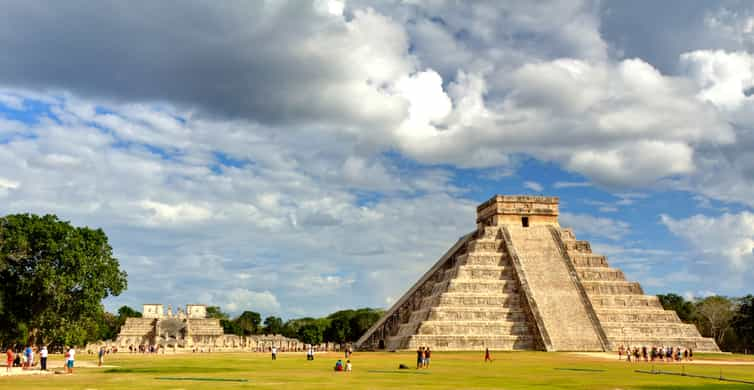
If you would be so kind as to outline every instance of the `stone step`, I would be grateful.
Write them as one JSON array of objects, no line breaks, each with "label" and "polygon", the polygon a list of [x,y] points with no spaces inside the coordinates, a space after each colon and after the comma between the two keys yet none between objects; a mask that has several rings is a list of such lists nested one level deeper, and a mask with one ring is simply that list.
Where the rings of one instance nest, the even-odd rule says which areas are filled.
[{"label": "stone step", "polygon": [[530,334],[532,329],[529,324],[525,322],[495,321],[423,321],[419,327],[417,334],[424,335],[446,335],[450,334],[457,335],[507,335]]},{"label": "stone step", "polygon": [[618,308],[630,308],[634,309],[647,308],[662,309],[659,299],[655,296],[649,295],[623,294],[597,294],[591,293],[589,297],[596,311],[603,308],[615,309]]},{"label": "stone step", "polygon": [[491,226],[486,226],[481,229],[478,229],[475,235],[475,239],[502,239],[501,231],[499,227]]},{"label": "stone step", "polygon": [[620,345],[627,346],[646,346],[650,348],[653,346],[670,346],[675,347],[690,348],[695,352],[720,352],[719,348],[712,339],[700,337],[642,337],[630,338],[608,337],[613,349],[617,349]]},{"label": "stone step", "polygon": [[521,298],[519,294],[494,293],[484,294],[449,292],[442,293],[423,298],[422,307],[441,306],[469,306],[480,307],[489,306],[512,307],[520,307],[521,303]]},{"label": "stone step", "polygon": [[413,312],[409,321],[420,320],[449,321],[503,321],[524,322],[528,320],[526,312],[520,308],[488,307],[450,306],[439,306],[428,309],[423,309]]},{"label": "stone step", "polygon": [[502,240],[498,239],[484,239],[480,238],[471,240],[467,245],[467,252],[480,252],[501,253],[505,251],[505,248]]},{"label": "stone step", "polygon": [[514,293],[518,292],[518,287],[517,283],[511,280],[491,280],[487,279],[473,280],[452,279],[448,281],[438,283],[433,287],[432,294],[444,292],[457,292],[482,294],[491,293]]},{"label": "stone step", "polygon": [[471,350],[484,351],[487,347],[491,350],[531,350],[536,349],[537,345],[535,338],[531,335],[497,335],[493,336],[475,335],[416,335],[409,338],[402,349],[407,349],[414,350],[421,346],[428,346],[433,350],[437,351],[450,350]]},{"label": "stone step", "polygon": [[585,267],[608,267],[608,263],[606,257],[604,256],[591,253],[569,253],[569,257],[570,257],[573,263],[576,268]]},{"label": "stone step", "polygon": [[506,253],[488,253],[482,252],[480,253],[474,252],[470,253],[466,253],[458,256],[457,257],[458,264],[463,265],[494,265],[509,264],[509,259]]},{"label": "stone step", "polygon": [[607,267],[580,267],[576,269],[579,277],[582,281],[625,281],[625,275],[621,270]]},{"label": "stone step", "polygon": [[575,253],[588,254],[592,253],[591,247],[589,242],[584,240],[563,240],[564,245],[569,253],[573,252]]},{"label": "stone step", "polygon": [[607,295],[620,294],[631,294],[644,295],[643,290],[638,282],[618,281],[582,281],[582,284],[587,294]]},{"label": "stone step", "polygon": [[677,323],[627,323],[601,322],[602,326],[608,337],[619,338],[623,339],[649,337],[700,337],[698,330],[693,324]]},{"label": "stone step", "polygon": [[457,279],[488,280],[502,280],[511,281],[515,280],[514,271],[513,266],[501,266],[471,265],[462,265],[457,268],[455,275]]},{"label": "stone step", "polygon": [[643,309],[631,309],[629,308],[617,310],[613,309],[608,310],[598,309],[596,311],[598,317],[601,322],[613,322],[636,323],[680,323],[680,320],[674,311],[651,307]]}]

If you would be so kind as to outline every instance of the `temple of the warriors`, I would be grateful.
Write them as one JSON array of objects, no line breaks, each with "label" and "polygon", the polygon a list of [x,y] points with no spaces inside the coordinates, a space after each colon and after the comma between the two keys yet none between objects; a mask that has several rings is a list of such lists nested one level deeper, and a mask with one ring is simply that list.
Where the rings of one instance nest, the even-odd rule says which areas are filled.
[{"label": "temple of the warriors", "polygon": [[180,308],[174,314],[170,305],[165,313],[162,304],[143,304],[142,318],[127,318],[117,338],[114,343],[104,343],[108,346],[115,346],[122,350],[128,350],[128,346],[137,347],[141,345],[152,346],[159,346],[164,351],[179,352],[184,351],[207,352],[232,351],[264,351],[273,346],[286,351],[303,350],[304,344],[297,340],[284,337],[280,335],[262,335],[240,336],[229,334],[225,334],[218,318],[207,318],[206,305],[191,304],[187,305],[185,311]]},{"label": "temple of the warriors", "polygon": [[674,311],[664,310],[656,296],[645,295],[639,283],[626,280],[622,271],[609,266],[605,257],[591,252],[590,242],[577,240],[571,229],[561,228],[558,221],[559,201],[558,197],[497,195],[477,207],[477,229],[462,237],[385,314],[356,344],[362,350],[400,350],[428,346],[436,350],[484,350],[607,351],[623,346],[678,346],[700,351],[720,351],[712,338],[702,338],[694,325],[682,323]]}]

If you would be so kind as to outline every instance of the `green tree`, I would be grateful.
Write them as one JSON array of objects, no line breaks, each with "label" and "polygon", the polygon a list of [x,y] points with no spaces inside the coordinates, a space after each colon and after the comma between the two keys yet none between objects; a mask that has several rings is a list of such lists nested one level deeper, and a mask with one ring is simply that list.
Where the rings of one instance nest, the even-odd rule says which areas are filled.
[{"label": "green tree", "polygon": [[228,314],[221,311],[221,308],[218,306],[208,306],[206,309],[206,314],[207,318],[214,318],[222,320],[229,320],[230,318]]},{"label": "green tree", "polygon": [[118,317],[124,321],[124,323],[126,318],[140,318],[142,317],[142,313],[126,305],[120,307],[117,311]]},{"label": "green tree", "polygon": [[663,308],[667,310],[672,310],[676,312],[682,322],[691,323],[697,321],[697,315],[696,308],[692,302],[685,299],[681,296],[676,294],[671,293],[663,295],[657,295]]},{"label": "green tree", "polygon": [[328,342],[333,342],[337,343],[342,344],[349,341],[349,337],[351,333],[350,326],[350,316],[342,315],[344,316],[337,316],[331,320],[329,325],[326,329],[324,333],[324,340]]},{"label": "green tree", "polygon": [[255,334],[259,333],[259,326],[261,322],[261,317],[259,313],[251,311],[245,311],[238,317],[234,321],[242,331],[242,335],[248,335]]},{"label": "green tree", "polygon": [[268,316],[264,321],[264,333],[267,334],[277,335],[282,333],[284,324],[282,319],[280,317],[272,316]]},{"label": "green tree", "polygon": [[354,314],[349,323],[350,329],[349,341],[354,342],[358,340],[365,332],[381,318],[383,314],[383,310],[379,309],[363,308],[355,311]]},{"label": "green tree", "polygon": [[696,307],[699,314],[704,320],[709,330],[709,335],[714,338],[718,345],[723,345],[724,337],[736,313],[737,309],[734,302],[727,297],[719,296],[711,296],[698,301]]},{"label": "green tree", "polygon": [[29,214],[19,214],[0,217],[0,284],[3,288],[0,292],[3,314],[0,318],[0,330],[3,339],[13,338],[18,341],[41,342],[57,345],[62,344],[83,344],[90,335],[91,323],[102,317],[103,309],[101,301],[108,296],[120,294],[127,286],[126,273],[119,268],[118,260],[114,257],[106,235],[101,229],[91,229],[87,227],[75,227],[53,215],[38,216]]},{"label": "green tree", "polygon": [[323,343],[323,329],[314,322],[303,325],[299,328],[297,334],[297,338],[301,341],[307,344],[311,344],[315,345]]},{"label": "green tree", "polygon": [[739,308],[733,323],[733,328],[738,336],[739,340],[739,344],[736,349],[739,352],[744,352],[751,353],[754,349],[754,295],[748,295],[739,300]]}]

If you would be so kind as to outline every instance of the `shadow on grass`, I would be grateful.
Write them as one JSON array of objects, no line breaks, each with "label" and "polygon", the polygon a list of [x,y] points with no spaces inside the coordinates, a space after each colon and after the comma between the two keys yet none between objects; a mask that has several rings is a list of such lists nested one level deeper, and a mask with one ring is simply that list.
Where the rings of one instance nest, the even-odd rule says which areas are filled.
[{"label": "shadow on grass", "polygon": [[602,369],[582,368],[553,368],[556,370],[568,371],[587,372],[605,372],[608,370]]},{"label": "shadow on grass", "polygon": [[[123,374],[127,373],[136,374],[150,374],[161,373],[165,374],[172,373],[186,373],[188,369],[184,366],[163,366],[159,367],[126,368],[113,368],[105,370],[104,373],[113,374]],[[189,371],[192,373],[216,373],[239,372],[244,372],[249,370],[221,367],[192,367]]]}]

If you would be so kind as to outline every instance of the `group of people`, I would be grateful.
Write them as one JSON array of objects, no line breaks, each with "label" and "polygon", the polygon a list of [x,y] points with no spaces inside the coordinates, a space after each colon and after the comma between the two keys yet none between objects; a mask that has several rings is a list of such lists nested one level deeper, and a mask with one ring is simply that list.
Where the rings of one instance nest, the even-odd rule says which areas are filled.
[{"label": "group of people", "polygon": [[430,347],[420,346],[417,350],[417,369],[424,368],[429,368],[430,364],[431,355],[431,351]]},{"label": "group of people", "polygon": [[16,352],[10,347],[6,350],[6,365],[7,363],[6,371],[10,372],[12,367],[20,367],[25,370],[31,369],[36,366],[37,362],[35,359],[36,354],[39,354],[40,370],[47,370],[47,360],[48,354],[47,347],[43,346],[38,349],[29,344],[27,347],[20,351]]},{"label": "group of people", "polygon": [[[159,345],[151,345],[141,344],[137,346],[131,345],[129,345],[129,353],[158,353],[159,351]],[[116,348],[114,352],[117,352],[117,348]]]},{"label": "group of people", "polygon": [[647,362],[652,361],[668,362],[693,361],[693,350],[689,348],[666,346],[653,346],[649,348],[646,346],[641,346],[625,347],[621,344],[618,349],[619,360],[622,360],[625,354],[627,362],[638,362],[643,361]]},{"label": "group of people", "polygon": [[340,358],[339,358],[335,364],[334,371],[339,372],[345,371],[346,372],[351,372],[352,370],[352,365],[350,360],[346,360],[345,366]]},{"label": "group of people", "polygon": [[[13,367],[20,367],[24,370],[29,370],[35,368],[37,363],[35,359],[38,353],[39,359],[40,370],[47,371],[47,367],[48,351],[46,346],[42,346],[38,349],[32,345],[28,345],[23,350],[16,352],[10,346],[6,351],[6,372],[10,372]],[[65,354],[65,372],[72,375],[75,358],[75,349],[72,345],[71,347],[64,348]]]}]

